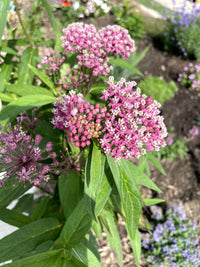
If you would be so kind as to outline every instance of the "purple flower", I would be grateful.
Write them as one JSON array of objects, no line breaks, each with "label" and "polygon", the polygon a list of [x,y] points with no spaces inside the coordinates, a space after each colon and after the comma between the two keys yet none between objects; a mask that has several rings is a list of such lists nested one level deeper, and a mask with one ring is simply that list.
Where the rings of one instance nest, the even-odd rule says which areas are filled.
[{"label": "purple flower", "polygon": [[[0,168],[1,172],[4,172],[4,177],[1,181],[1,187],[3,186],[4,182],[12,176],[16,176],[16,180],[21,182],[23,181],[26,186],[26,181],[28,181],[36,186],[40,184],[42,180],[47,181],[51,178],[49,175],[51,171],[50,164],[45,163],[44,161],[50,158],[55,158],[56,156],[54,151],[53,157],[49,154],[50,148],[46,149],[46,148],[41,149],[39,146],[43,137],[37,134],[34,140],[32,136],[26,134],[26,132],[22,130],[20,125],[16,124],[13,130],[10,124],[9,126],[9,130],[1,129],[0,136],[1,147],[0,150]],[[48,142],[48,147],[53,147],[52,143]],[[44,157],[43,154],[47,154]]]},{"label": "purple flower", "polygon": [[187,77],[190,79],[193,79],[197,76],[195,74],[191,74]]}]

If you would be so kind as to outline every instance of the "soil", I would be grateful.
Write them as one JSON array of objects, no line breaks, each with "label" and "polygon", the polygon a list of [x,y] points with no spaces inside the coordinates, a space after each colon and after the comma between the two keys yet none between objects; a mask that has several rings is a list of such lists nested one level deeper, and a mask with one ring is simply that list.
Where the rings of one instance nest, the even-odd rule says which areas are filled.
[{"label": "soil", "polygon": [[[165,102],[162,108],[162,114],[164,117],[168,129],[173,126],[175,130],[175,134],[177,138],[185,136],[192,127],[200,111],[200,91],[189,91],[178,83],[177,82],[178,73],[182,72],[184,67],[191,61],[189,60],[184,60],[179,56],[170,55],[163,52],[159,46],[159,43],[155,42],[150,36],[146,35],[143,39],[139,40],[137,46],[138,52],[142,52],[147,46],[151,46],[145,57],[139,66],[140,71],[144,74],[144,77],[151,75],[159,77],[163,77],[166,81],[174,81],[177,85],[179,89],[173,98]],[[163,210],[164,209],[172,204],[176,201],[181,201],[185,208],[188,217],[196,222],[199,229],[200,229],[200,148],[200,139],[198,135],[193,141],[187,143],[188,149],[188,153],[183,159],[177,158],[172,161],[168,160],[162,161],[162,165],[167,175],[163,175],[153,167],[151,169],[151,178],[163,192],[162,194],[142,189],[143,196],[161,198],[165,200],[165,204],[162,205]],[[131,248],[123,222],[121,220],[119,228],[122,242],[124,259],[123,262],[123,266],[130,267],[136,266]],[[98,242],[103,267],[117,267],[113,254],[107,243],[105,236],[103,236],[103,240]],[[110,19],[100,18],[95,24],[99,26],[102,21],[104,27],[107,24],[113,24],[112,18]],[[23,2],[30,2],[19,0],[19,9],[24,9]],[[147,266],[143,260],[141,262],[141,266]],[[47,31],[49,35],[49,26],[47,26]],[[44,25],[49,25],[48,20]]]}]

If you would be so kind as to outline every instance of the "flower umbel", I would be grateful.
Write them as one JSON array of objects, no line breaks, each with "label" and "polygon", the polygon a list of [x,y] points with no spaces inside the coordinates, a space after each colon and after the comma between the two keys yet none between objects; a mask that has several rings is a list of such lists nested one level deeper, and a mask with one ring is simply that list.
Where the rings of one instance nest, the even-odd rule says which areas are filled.
[{"label": "flower umbel", "polygon": [[156,100],[152,101],[152,98],[145,95],[141,95],[141,91],[139,87],[134,91],[131,89],[137,85],[134,81],[127,83],[123,77],[118,83],[114,83],[114,78],[111,76],[108,83],[108,89],[103,91],[103,95],[101,98],[108,102],[109,116],[107,115],[104,128],[102,131],[103,135],[99,140],[104,153],[108,154],[111,153],[111,155],[116,161],[123,157],[127,159],[134,157],[138,158],[142,155],[146,154],[146,150],[150,151],[154,150],[158,151],[160,147],[166,146],[164,139],[167,135],[167,131],[162,116],[158,115],[160,113],[159,109],[161,105]]},{"label": "flower umbel", "polygon": [[[42,161],[49,159],[49,158],[54,159],[56,158],[56,153],[52,152],[53,144],[49,141],[44,149],[40,149],[39,146],[42,140],[42,136],[36,135],[34,140],[32,136],[26,134],[26,132],[22,130],[20,125],[18,124],[14,126],[14,130],[9,124],[9,130],[1,129],[0,134],[0,140],[1,144],[0,153],[0,164],[1,172],[5,172],[4,177],[0,182],[0,187],[2,187],[5,181],[14,175],[19,182],[24,182],[26,186],[26,181],[28,181],[36,186],[38,186],[43,180],[48,181],[50,177],[49,174],[51,170],[50,164],[45,163]],[[44,152],[47,155],[43,156]]]}]

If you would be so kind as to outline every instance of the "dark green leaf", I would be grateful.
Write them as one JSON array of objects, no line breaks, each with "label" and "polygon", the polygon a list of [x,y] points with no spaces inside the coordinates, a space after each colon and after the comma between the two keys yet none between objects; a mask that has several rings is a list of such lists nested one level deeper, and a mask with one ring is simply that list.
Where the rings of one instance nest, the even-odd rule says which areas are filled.
[{"label": "dark green leaf", "polygon": [[59,193],[60,200],[64,213],[66,219],[68,218],[73,211],[74,209],[81,199],[83,195],[83,184],[80,177],[75,170],[71,170],[69,176],[68,174],[64,174],[60,177],[58,181]]},{"label": "dark green leaf", "polygon": [[72,255],[88,267],[102,267],[102,266],[99,261],[89,248],[86,247],[83,243],[79,243],[69,250]]},{"label": "dark green leaf", "polygon": [[[131,246],[134,252],[135,260],[136,258],[137,266],[139,267],[139,265],[141,254],[141,242],[140,235],[138,229],[137,229],[134,236],[134,239],[130,239]],[[129,231],[128,225],[126,223],[126,228],[129,236],[130,236]]]},{"label": "dark green leaf", "polygon": [[8,92],[11,92],[16,94],[20,96],[33,95],[44,95],[53,96],[51,91],[42,87],[36,86],[26,84],[22,84],[18,83],[16,84],[6,85],[6,88]]},{"label": "dark green leaf", "polygon": [[100,257],[98,249],[98,245],[97,243],[96,236],[93,235],[93,234],[91,230],[82,241],[83,244],[89,249],[90,249],[100,262]]},{"label": "dark green leaf", "polygon": [[50,198],[48,197],[50,196],[47,196],[43,198],[39,203],[32,216],[32,219],[33,221],[41,218],[45,212],[46,208]]},{"label": "dark green leaf", "polygon": [[72,247],[76,244],[78,244],[89,230],[91,226],[91,217],[85,205],[85,203],[84,199],[81,199],[81,200],[71,214],[67,220],[64,226],[60,235],[60,237],[58,243],[67,247]]},{"label": "dark green leaf", "polygon": [[35,267],[86,267],[85,265],[78,261],[67,251],[63,249],[57,249],[59,250],[54,250],[34,255],[34,256],[29,257],[15,261],[11,263],[4,265],[7,267],[28,267],[26,266]]},{"label": "dark green leaf", "polygon": [[1,208],[3,209],[0,209],[0,220],[4,221],[4,222],[17,227],[21,227],[32,222],[31,218],[15,211],[16,210],[10,210],[5,208]]},{"label": "dark green leaf", "polygon": [[1,24],[0,29],[0,47],[1,45],[2,39],[4,32],[4,31],[6,24],[7,16],[9,8],[9,1],[7,0],[1,0],[0,3],[0,26]]},{"label": "dark green leaf", "polygon": [[44,105],[51,103],[55,101],[55,97],[46,95],[27,95],[29,96],[25,96],[21,97],[14,101],[10,103],[1,111],[0,116],[0,121],[4,120],[8,118],[14,118],[21,113],[34,107],[36,107]]},{"label": "dark green leaf", "polygon": [[8,180],[7,180],[2,188],[0,188],[0,208],[2,208],[6,207],[14,200],[18,198],[28,190],[31,186],[27,184],[26,190],[24,187],[24,183],[17,183],[13,188],[13,186],[15,182],[15,178],[13,177],[12,177]]},{"label": "dark green leaf", "polygon": [[0,240],[0,261],[3,262],[12,259],[16,259],[21,256],[22,256],[27,253],[32,251],[41,243],[45,241],[57,238],[58,234],[60,230],[60,225],[57,219],[53,218],[48,218],[46,219],[41,219],[37,221],[31,223],[22,227],[18,230]]},{"label": "dark green leaf", "polygon": [[19,53],[15,50],[9,47],[2,47],[1,49],[1,53],[2,52],[13,55],[17,56],[18,54]]}]

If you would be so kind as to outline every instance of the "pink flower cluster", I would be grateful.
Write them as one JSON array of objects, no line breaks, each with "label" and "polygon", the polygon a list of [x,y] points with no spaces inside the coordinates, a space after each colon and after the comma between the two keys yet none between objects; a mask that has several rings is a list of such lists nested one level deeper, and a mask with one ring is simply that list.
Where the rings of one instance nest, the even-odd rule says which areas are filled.
[{"label": "pink flower cluster", "polygon": [[92,138],[99,138],[101,131],[102,127],[101,122],[106,116],[106,112],[107,108],[106,107],[100,108],[100,104],[92,105],[88,102],[84,101],[83,97],[80,93],[76,95],[75,91],[71,90],[68,95],[63,94],[60,99],[54,102],[55,108],[51,111],[55,114],[52,120],[54,127],[68,132],[68,138],[69,142],[74,142],[76,147],[85,147],[89,145]]},{"label": "pink flower cluster", "polygon": [[43,65],[48,74],[48,75],[52,76],[54,72],[56,72],[64,62],[66,58],[63,54],[62,57],[58,51],[51,50],[51,51],[46,53],[44,57],[42,58],[41,63],[36,66],[40,69],[42,68],[42,64]]},{"label": "pink flower cluster", "polygon": [[179,73],[179,76],[177,80],[179,82],[185,86],[190,89],[200,89],[200,65],[193,65],[193,63],[189,63],[189,65],[185,67],[184,66],[184,71],[183,73]]},{"label": "pink flower cluster", "polygon": [[113,56],[117,54],[121,55],[125,59],[129,57],[131,53],[135,51],[135,44],[128,33],[128,31],[121,27],[115,25],[106,27],[98,31],[96,29],[93,25],[91,25],[80,23],[73,23],[63,30],[64,34],[61,38],[62,42],[63,40],[62,46],[66,52],[74,52],[78,53],[77,57],[79,66],[83,66],[87,68],[92,69],[92,75],[94,76],[103,75],[107,76],[112,68],[112,66],[108,66],[109,54]]},{"label": "pink flower cluster", "polygon": [[[0,166],[1,172],[4,172],[4,179],[0,181],[0,187],[2,187],[5,181],[15,174],[17,180],[20,182],[24,182],[26,186],[26,181],[28,181],[36,186],[40,184],[42,180],[48,181],[50,177],[49,174],[51,171],[51,167],[49,164],[43,163],[43,161],[50,158],[54,161],[57,156],[55,152],[52,152],[53,144],[49,141],[44,149],[40,149],[39,146],[42,140],[42,136],[37,135],[33,138],[20,128],[22,127],[18,124],[12,129],[11,125],[9,125],[10,130],[1,129],[0,134],[0,140],[1,144],[0,153]],[[47,155],[43,156],[44,152]]]},{"label": "pink flower cluster", "polygon": [[110,115],[106,117],[104,129],[102,131],[104,137],[98,138],[104,153],[111,155],[116,161],[123,157],[127,159],[134,157],[138,158],[142,155],[146,154],[146,150],[151,152],[154,148],[157,152],[160,147],[166,146],[164,139],[167,135],[167,131],[163,121],[163,117],[159,115],[159,109],[161,105],[156,100],[152,101],[152,97],[147,97],[145,94],[141,95],[141,91],[139,87],[134,91],[131,89],[137,84],[133,81],[127,83],[123,77],[118,83],[114,83],[114,78],[109,76],[108,89],[104,89],[102,99],[108,102],[108,107]]}]

